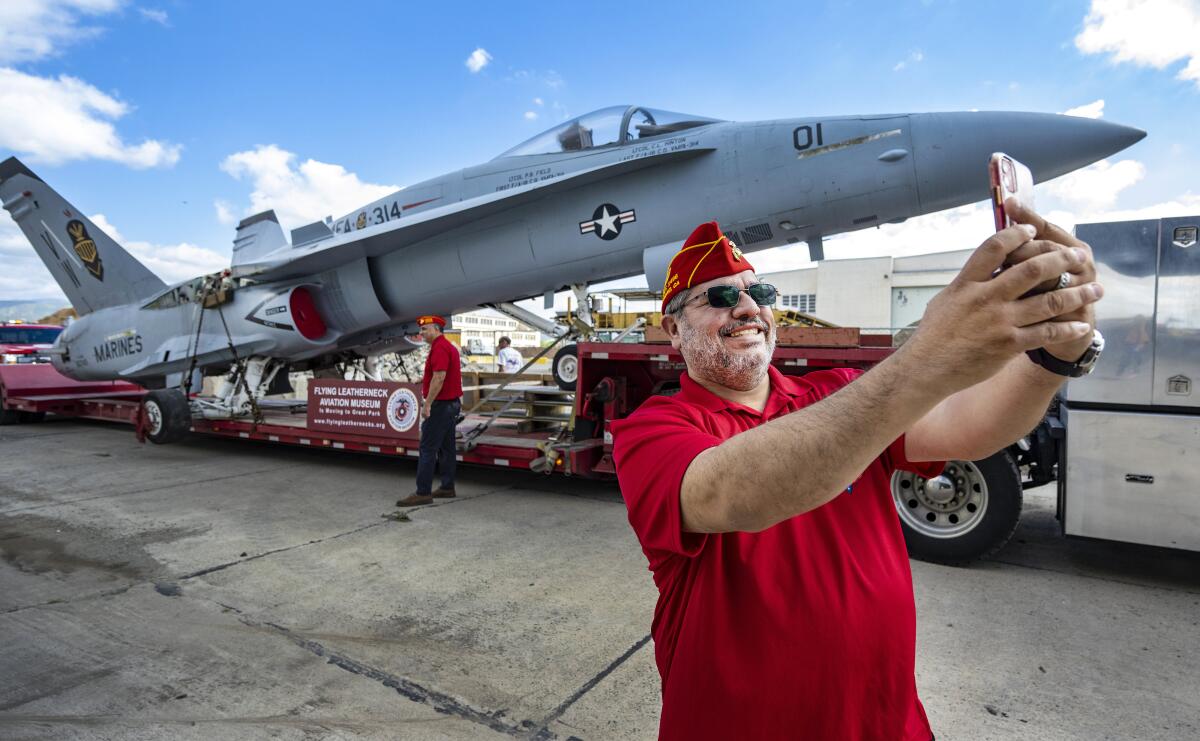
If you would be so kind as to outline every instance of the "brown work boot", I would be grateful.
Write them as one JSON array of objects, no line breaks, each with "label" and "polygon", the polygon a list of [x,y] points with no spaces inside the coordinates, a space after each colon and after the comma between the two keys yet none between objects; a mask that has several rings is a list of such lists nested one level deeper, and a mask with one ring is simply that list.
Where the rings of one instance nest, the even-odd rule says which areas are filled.
[{"label": "brown work boot", "polygon": [[431,494],[435,498],[456,498],[456,490],[452,487],[450,488],[440,487]]},{"label": "brown work boot", "polygon": [[428,494],[422,494],[419,492],[416,492],[396,502],[396,507],[407,507],[430,504],[433,502],[433,497]]}]

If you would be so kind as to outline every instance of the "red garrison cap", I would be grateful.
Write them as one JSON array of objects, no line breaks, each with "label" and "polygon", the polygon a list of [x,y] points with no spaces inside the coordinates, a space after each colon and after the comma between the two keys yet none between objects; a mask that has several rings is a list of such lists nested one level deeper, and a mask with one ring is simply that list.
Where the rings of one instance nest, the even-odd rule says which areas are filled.
[{"label": "red garrison cap", "polygon": [[431,324],[436,324],[444,328],[446,324],[446,320],[443,317],[435,315],[426,315],[419,317],[417,321],[419,326],[423,326]]},{"label": "red garrison cap", "polygon": [[699,225],[687,239],[679,252],[675,254],[668,266],[667,275],[663,288],[662,308],[664,312],[669,301],[680,291],[714,279],[738,274],[746,270],[754,269],[736,245],[723,235],[716,220]]}]

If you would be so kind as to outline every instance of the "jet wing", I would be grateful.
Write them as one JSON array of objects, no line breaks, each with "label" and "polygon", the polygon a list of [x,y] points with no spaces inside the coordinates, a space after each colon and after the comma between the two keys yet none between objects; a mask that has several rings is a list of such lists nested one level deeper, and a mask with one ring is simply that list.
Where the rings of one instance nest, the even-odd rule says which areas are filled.
[{"label": "jet wing", "polygon": [[288,246],[272,251],[256,260],[232,267],[234,276],[266,280],[279,280],[312,275],[360,257],[373,257],[394,251],[472,222],[545,197],[549,195],[657,165],[690,159],[716,150],[712,148],[696,147],[691,149],[649,155],[586,169],[544,181],[472,198],[374,226],[297,247]]}]

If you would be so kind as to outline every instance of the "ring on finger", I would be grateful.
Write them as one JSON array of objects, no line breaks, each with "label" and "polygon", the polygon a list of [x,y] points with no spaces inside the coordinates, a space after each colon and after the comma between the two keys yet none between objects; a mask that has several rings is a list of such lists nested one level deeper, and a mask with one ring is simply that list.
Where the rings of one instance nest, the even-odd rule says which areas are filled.
[{"label": "ring on finger", "polygon": [[1068,272],[1063,272],[1060,276],[1058,281],[1057,288],[1061,289],[1065,288],[1070,285],[1071,281],[1071,274]]}]

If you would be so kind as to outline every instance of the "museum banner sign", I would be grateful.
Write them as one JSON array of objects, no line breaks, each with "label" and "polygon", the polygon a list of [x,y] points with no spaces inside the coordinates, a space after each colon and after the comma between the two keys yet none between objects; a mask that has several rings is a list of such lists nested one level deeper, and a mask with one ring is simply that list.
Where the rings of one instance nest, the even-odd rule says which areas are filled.
[{"label": "museum banner sign", "polygon": [[308,386],[307,427],[314,430],[394,438],[415,444],[420,440],[420,384],[329,379],[311,379]]}]

